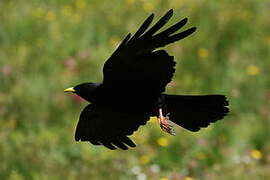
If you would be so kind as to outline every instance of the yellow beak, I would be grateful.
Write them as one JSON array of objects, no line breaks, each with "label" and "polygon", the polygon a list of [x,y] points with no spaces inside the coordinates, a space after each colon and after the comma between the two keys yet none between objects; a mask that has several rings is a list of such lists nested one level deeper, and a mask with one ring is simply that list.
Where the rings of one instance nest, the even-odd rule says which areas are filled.
[{"label": "yellow beak", "polygon": [[63,91],[65,92],[75,92],[74,88],[72,87],[70,88],[68,88]]}]

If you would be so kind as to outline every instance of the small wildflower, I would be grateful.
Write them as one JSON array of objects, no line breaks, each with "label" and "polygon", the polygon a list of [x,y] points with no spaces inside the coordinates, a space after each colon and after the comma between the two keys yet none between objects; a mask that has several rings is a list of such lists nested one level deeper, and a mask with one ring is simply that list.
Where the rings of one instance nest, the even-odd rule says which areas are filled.
[{"label": "small wildflower", "polygon": [[261,159],[263,155],[262,152],[256,149],[252,149],[254,150],[251,150],[250,155],[251,153],[251,157],[257,160],[260,160]]},{"label": "small wildflower", "polygon": [[126,4],[129,5],[133,5],[135,2],[135,0],[126,0]]},{"label": "small wildflower", "polygon": [[83,60],[82,61],[91,59],[91,52],[90,54],[88,50],[86,51],[80,51],[77,56],[79,60]]},{"label": "small wildflower", "polygon": [[70,70],[75,70],[77,66],[76,60],[72,57],[68,57],[64,59],[66,60],[63,61],[63,63],[65,67],[66,68]]},{"label": "small wildflower", "polygon": [[143,173],[139,173],[137,176],[137,180],[146,180],[147,178],[145,174]]},{"label": "small wildflower", "polygon": [[109,41],[111,46],[113,47],[117,46],[120,42],[120,39],[117,37],[115,36],[111,38],[110,41]]},{"label": "small wildflower", "polygon": [[151,12],[155,9],[154,8],[153,4],[149,2],[145,2],[143,5],[143,8],[145,12]]},{"label": "small wildflower", "polygon": [[203,152],[199,152],[196,154],[196,158],[199,160],[203,160],[206,159],[206,154]]},{"label": "small wildflower", "polygon": [[168,146],[168,142],[169,143],[167,138],[163,137],[160,137],[157,141],[158,145],[163,146],[161,147],[165,147]]},{"label": "small wildflower", "polygon": [[150,117],[150,118],[149,122],[152,123],[153,123],[157,122],[157,118],[155,117]]},{"label": "small wildflower", "polygon": [[56,16],[54,12],[50,11],[48,11],[45,17],[46,19],[46,20],[50,21],[54,21],[56,18]]},{"label": "small wildflower", "polygon": [[160,180],[170,180],[168,178],[164,177],[162,178],[158,179]]},{"label": "small wildflower", "polygon": [[72,8],[70,6],[66,6],[61,10],[61,14],[64,16],[68,17],[72,15]]},{"label": "small wildflower", "polygon": [[260,74],[260,69],[255,65],[249,65],[246,69],[246,73],[249,75],[254,76]]},{"label": "small wildflower", "polygon": [[190,177],[186,176],[188,177],[183,178],[183,180],[196,180],[194,178]]},{"label": "small wildflower", "polygon": [[171,0],[170,2],[170,4],[171,2],[170,7],[173,7],[177,9],[177,8],[184,7],[182,6],[188,3],[184,1],[188,1],[186,0]]},{"label": "small wildflower", "polygon": [[190,160],[188,163],[188,167],[192,169],[193,168],[198,168],[199,164],[198,161],[193,159],[194,160]]},{"label": "small wildflower", "polygon": [[265,117],[268,117],[269,116],[269,112],[268,108],[261,108],[259,112],[260,114],[261,115]]},{"label": "small wildflower", "polygon": [[269,37],[265,37],[264,40],[266,44],[266,45],[270,46],[270,35]]},{"label": "small wildflower", "polygon": [[86,2],[83,0],[76,0],[75,5],[78,9],[84,9],[86,6]]},{"label": "small wildflower", "polygon": [[3,66],[1,70],[3,75],[6,76],[7,76],[11,75],[13,70],[11,65],[7,64]]},{"label": "small wildflower", "polygon": [[150,172],[155,174],[160,172],[160,168],[159,165],[155,164],[151,165],[149,168]]},{"label": "small wildflower", "polygon": [[204,48],[199,48],[198,51],[198,56],[201,58],[206,58],[209,56],[209,52],[208,49]]},{"label": "small wildflower", "polygon": [[244,156],[241,158],[241,162],[246,164],[250,164],[252,160],[250,156]]},{"label": "small wildflower", "polygon": [[150,157],[147,155],[142,155],[139,159],[140,163],[144,165],[144,164],[148,164],[150,161]]},{"label": "small wildflower", "polygon": [[134,174],[140,174],[141,173],[141,169],[140,166],[134,166],[133,168],[132,166],[131,172]]}]

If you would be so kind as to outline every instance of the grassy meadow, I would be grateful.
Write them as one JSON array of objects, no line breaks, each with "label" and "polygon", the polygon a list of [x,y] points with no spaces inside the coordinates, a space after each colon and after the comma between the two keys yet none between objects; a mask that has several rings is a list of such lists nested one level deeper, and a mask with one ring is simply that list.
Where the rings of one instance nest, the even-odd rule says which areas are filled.
[{"label": "grassy meadow", "polygon": [[[14,0],[1,0],[0,5],[0,179],[17,180],[85,179],[98,180],[221,180],[255,180],[270,180],[270,23],[269,19],[270,5],[269,0],[240,0],[236,2],[229,0],[123,0],[113,1],[91,0],[30,0],[26,1]],[[160,17],[172,8],[176,11],[168,26],[187,16],[190,21],[185,28],[196,26],[197,30],[193,35],[177,43],[167,46],[166,50],[176,58],[177,70],[173,81],[167,88],[166,92],[178,94],[226,94],[230,101],[231,112],[228,117],[197,133],[189,132],[176,126],[177,135],[173,137],[161,131],[155,118],[151,120],[131,137],[137,144],[136,148],[126,151],[111,151],[101,147],[95,147],[86,143],[77,143],[74,139],[75,127],[81,110],[87,103],[75,96],[64,94],[62,89],[84,82],[102,81],[102,65],[112,53],[124,36],[129,32],[134,33],[138,27],[150,13],[154,12],[156,17]]]}]

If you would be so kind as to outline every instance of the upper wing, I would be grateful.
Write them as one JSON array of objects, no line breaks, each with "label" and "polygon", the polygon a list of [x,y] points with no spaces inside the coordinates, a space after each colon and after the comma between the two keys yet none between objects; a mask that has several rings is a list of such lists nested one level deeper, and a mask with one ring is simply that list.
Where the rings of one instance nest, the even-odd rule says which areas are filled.
[{"label": "upper wing", "polygon": [[171,79],[173,75],[175,63],[172,56],[170,56],[164,51],[157,51],[153,52],[155,49],[177,41],[186,37],[193,33],[197,29],[193,27],[182,32],[175,34],[174,33],[184,26],[187,22],[187,18],[184,19],[165,30],[156,34],[157,31],[166,24],[173,14],[173,10],[171,9],[153,26],[147,31],[146,31],[153,20],[154,16],[153,14],[150,15],[132,37],[129,33],[110,58],[105,62],[103,70],[104,78],[103,83],[108,85],[111,84],[124,84],[133,88],[138,89],[142,85],[146,84],[154,89],[158,89],[159,93],[164,91],[166,85]]},{"label": "upper wing", "polygon": [[106,105],[88,104],[81,113],[79,121],[76,129],[75,138],[76,141],[88,141],[95,145],[103,145],[110,149],[115,149],[118,147],[124,150],[128,149],[128,146],[132,147],[136,146],[133,141],[128,138],[127,135],[130,135],[140,127],[138,126],[146,124],[149,117],[142,114],[130,114],[126,112],[118,112],[118,110],[113,108]]}]

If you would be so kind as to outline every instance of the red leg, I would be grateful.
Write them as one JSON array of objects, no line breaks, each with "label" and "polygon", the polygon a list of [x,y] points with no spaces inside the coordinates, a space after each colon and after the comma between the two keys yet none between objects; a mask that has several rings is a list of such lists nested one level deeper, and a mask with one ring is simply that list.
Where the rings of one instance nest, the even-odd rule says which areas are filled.
[{"label": "red leg", "polygon": [[158,118],[161,129],[166,132],[172,135],[175,135],[175,132],[172,125],[170,120],[169,119],[168,114],[165,118],[165,116],[163,116],[162,108],[159,108],[159,116]]}]

